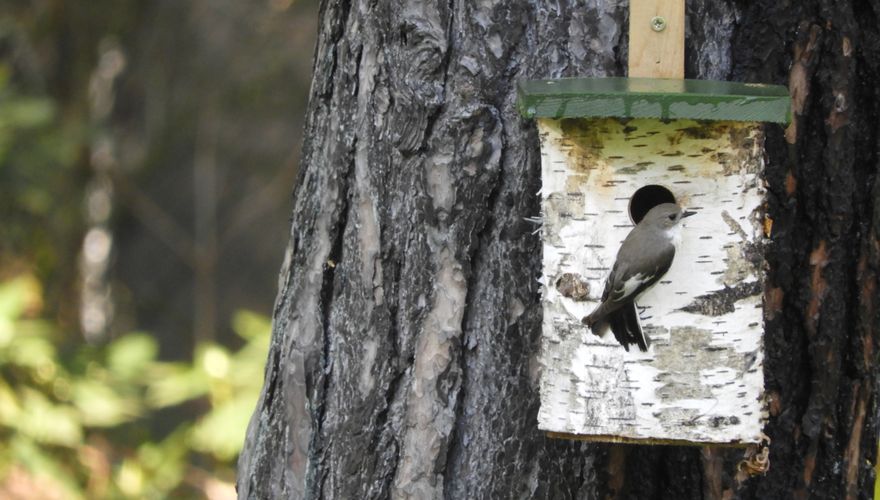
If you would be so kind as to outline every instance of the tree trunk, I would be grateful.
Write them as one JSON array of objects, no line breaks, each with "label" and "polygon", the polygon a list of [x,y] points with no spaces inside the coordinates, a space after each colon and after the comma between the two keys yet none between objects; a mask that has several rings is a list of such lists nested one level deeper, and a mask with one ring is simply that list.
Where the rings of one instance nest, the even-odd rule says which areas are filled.
[{"label": "tree trunk", "polygon": [[539,148],[534,124],[516,114],[515,85],[518,79],[623,75],[626,50],[626,2],[551,3],[529,1],[409,2],[323,2],[302,168],[297,186],[290,241],[281,275],[265,383],[240,462],[238,485],[240,498],[626,498],[870,498],[877,439],[875,339],[880,329],[876,285],[880,264],[880,188],[877,183],[880,50],[880,1],[804,1],[781,7],[778,2],[688,2],[687,77],[789,84],[796,118],[788,129],[767,126],[768,213],[774,220],[765,295],[766,386],[773,399],[767,433],[772,440],[769,473],[739,483],[734,476],[743,451],[693,447],[604,445],[552,439],[537,430],[541,244],[528,218],[539,215]]}]

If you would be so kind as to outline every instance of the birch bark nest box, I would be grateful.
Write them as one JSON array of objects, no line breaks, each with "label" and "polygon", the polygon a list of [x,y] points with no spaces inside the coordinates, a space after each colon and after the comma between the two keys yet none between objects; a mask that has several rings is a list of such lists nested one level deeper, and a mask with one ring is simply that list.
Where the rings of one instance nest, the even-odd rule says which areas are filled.
[{"label": "birch bark nest box", "polygon": [[[524,116],[537,119],[542,157],[543,316],[539,428],[555,435],[616,442],[752,444],[760,441],[767,414],[763,386],[763,245],[772,225],[764,216],[763,149],[763,122],[788,122],[791,102],[785,87],[707,81],[631,78],[533,80],[519,85],[519,107]],[[685,220],[672,265],[659,282],[636,300],[639,322],[651,345],[646,353],[634,346],[627,350],[609,333],[599,337],[580,321],[598,305],[621,242],[650,207],[671,201],[697,214]]]}]

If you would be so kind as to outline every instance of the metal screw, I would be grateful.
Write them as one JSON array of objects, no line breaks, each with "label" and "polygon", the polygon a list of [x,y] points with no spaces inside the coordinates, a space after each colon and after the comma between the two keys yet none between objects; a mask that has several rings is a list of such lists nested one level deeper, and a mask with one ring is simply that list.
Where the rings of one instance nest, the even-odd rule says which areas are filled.
[{"label": "metal screw", "polygon": [[656,16],[651,19],[651,25],[652,29],[656,32],[660,32],[665,30],[667,24],[665,18],[660,16]]}]

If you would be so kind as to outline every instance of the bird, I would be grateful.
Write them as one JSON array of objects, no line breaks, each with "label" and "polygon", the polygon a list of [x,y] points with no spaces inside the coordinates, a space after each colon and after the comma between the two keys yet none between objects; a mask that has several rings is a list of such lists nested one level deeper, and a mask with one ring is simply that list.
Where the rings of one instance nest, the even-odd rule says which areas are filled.
[{"label": "bird", "polygon": [[651,208],[626,237],[618,251],[613,267],[607,279],[600,303],[582,322],[590,328],[594,334],[601,336],[609,325],[616,340],[628,351],[631,344],[637,345],[641,351],[648,352],[649,340],[642,330],[638,318],[635,301],[640,295],[654,285],[671,267],[680,238],[680,222],[697,212],[684,210],[675,203],[662,203]]}]

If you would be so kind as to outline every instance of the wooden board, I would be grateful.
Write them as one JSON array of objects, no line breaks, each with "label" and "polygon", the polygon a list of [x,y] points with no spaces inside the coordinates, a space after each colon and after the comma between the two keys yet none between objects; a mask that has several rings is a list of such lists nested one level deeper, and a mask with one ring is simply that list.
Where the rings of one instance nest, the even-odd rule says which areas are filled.
[{"label": "wooden board", "polygon": [[[674,78],[681,79],[684,75],[685,0],[630,0],[628,77]],[[658,16],[664,18],[666,27],[659,32],[652,29],[652,19]]]},{"label": "wooden board", "polygon": [[[759,443],[766,416],[763,394],[762,233],[763,223],[762,204],[763,138],[760,125],[755,123],[596,119],[537,120],[542,144],[543,316],[540,430],[593,437],[614,436],[617,441],[672,441],[702,443]],[[683,206],[698,213],[687,220],[673,265],[661,281],[639,299],[641,325],[652,341],[650,352],[627,351],[609,334],[597,338],[580,321],[596,306],[620,244],[633,227],[627,211],[630,197],[638,188],[651,184],[666,186]],[[566,273],[580,277],[588,290],[585,299],[567,297],[557,284]]]}]

